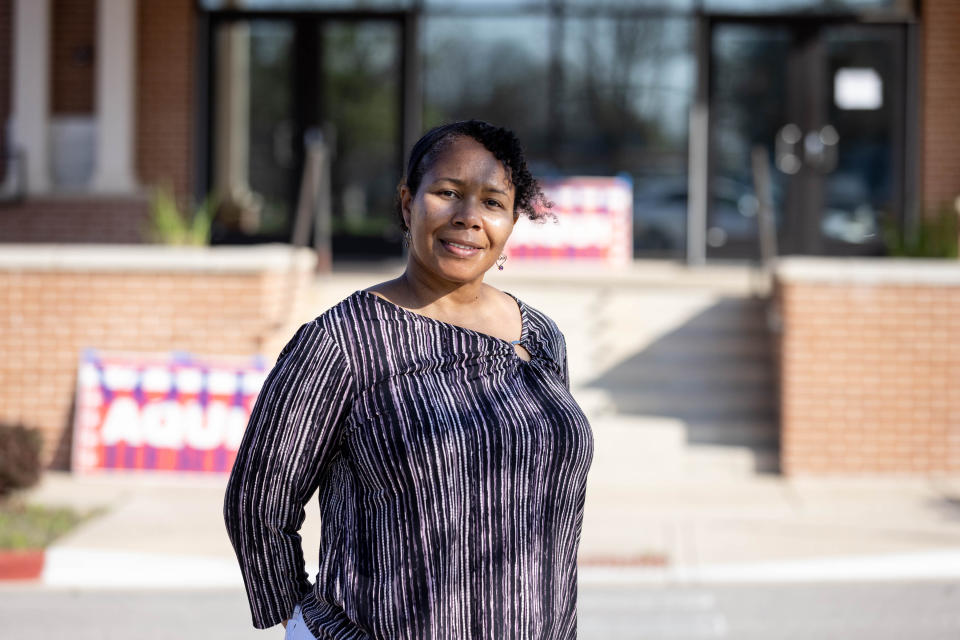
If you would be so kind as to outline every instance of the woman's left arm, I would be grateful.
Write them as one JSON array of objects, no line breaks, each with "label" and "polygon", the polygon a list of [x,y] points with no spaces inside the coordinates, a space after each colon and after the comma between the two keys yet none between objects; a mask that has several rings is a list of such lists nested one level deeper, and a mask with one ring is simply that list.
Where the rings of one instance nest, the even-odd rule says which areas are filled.
[{"label": "woman's left arm", "polygon": [[288,619],[310,585],[304,566],[299,530],[305,517],[304,506],[316,489],[323,469],[337,449],[341,427],[349,410],[353,376],[340,348],[315,321],[303,325],[281,352],[276,364],[267,376],[255,403],[228,483],[224,504],[225,523],[241,568],[255,628],[268,628]]}]

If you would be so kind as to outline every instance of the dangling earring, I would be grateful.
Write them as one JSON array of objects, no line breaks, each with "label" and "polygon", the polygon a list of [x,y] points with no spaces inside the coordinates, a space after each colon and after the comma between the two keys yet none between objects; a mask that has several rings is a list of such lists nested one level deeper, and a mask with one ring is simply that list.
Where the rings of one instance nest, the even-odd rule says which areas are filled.
[{"label": "dangling earring", "polygon": [[404,248],[409,248],[411,239],[410,229],[408,228],[403,231],[402,242]]},{"label": "dangling earring", "polygon": [[501,272],[504,268],[503,264],[507,261],[507,257],[505,254],[501,254],[501,256],[497,259],[496,263],[498,268]]}]

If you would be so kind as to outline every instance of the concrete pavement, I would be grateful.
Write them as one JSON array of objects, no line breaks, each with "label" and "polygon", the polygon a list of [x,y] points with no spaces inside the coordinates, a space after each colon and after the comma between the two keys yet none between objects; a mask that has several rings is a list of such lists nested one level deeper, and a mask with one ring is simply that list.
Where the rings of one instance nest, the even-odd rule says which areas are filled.
[{"label": "concrete pavement", "polygon": [[[829,479],[785,480],[774,475],[743,480],[652,480],[621,490],[590,483],[580,555],[582,582],[592,584],[658,584],[726,582],[759,582],[960,579],[960,479]],[[220,517],[224,478],[123,476],[80,477],[50,472],[27,499],[41,503],[107,510],[49,548],[42,583],[51,586],[90,588],[105,587],[230,587],[240,585],[240,576]],[[316,505],[311,503],[302,533],[307,564],[312,574],[317,564],[318,518]]]}]

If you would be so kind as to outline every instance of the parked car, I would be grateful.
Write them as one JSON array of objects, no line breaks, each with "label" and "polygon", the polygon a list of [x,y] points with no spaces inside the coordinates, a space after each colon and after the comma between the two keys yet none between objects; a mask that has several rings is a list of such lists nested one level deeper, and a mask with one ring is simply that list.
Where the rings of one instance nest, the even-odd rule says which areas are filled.
[{"label": "parked car", "polygon": [[[634,238],[636,251],[669,251],[682,249],[685,243],[688,208],[688,188],[686,175],[677,175],[646,179],[636,183],[634,202]],[[721,246],[731,240],[750,240],[756,237],[759,205],[751,185],[728,178],[718,177],[713,180],[708,206],[708,243],[714,246]],[[779,218],[779,190],[774,189],[774,217]]]}]

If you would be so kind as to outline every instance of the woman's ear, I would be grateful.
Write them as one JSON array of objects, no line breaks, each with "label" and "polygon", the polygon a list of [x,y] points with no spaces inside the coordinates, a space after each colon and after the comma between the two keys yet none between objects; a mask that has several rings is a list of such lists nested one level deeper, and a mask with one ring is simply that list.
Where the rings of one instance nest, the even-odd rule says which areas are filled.
[{"label": "woman's ear", "polygon": [[406,184],[400,186],[400,202],[401,212],[405,226],[409,230],[411,221],[411,206],[413,198],[413,194]]}]

